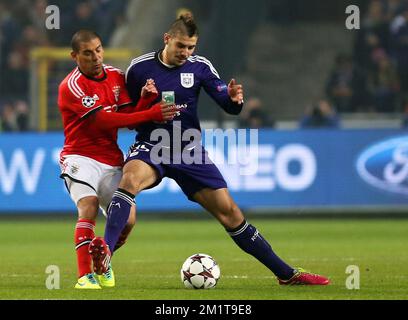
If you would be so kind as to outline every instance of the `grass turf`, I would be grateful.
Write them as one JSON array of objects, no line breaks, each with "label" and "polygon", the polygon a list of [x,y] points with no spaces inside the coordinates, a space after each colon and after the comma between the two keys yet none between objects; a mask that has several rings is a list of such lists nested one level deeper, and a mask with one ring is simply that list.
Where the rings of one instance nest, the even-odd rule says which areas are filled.
[{"label": "grass turf", "polygon": [[[328,299],[408,299],[408,276],[405,271],[408,264],[407,245],[408,219],[389,220],[383,219],[304,219],[300,220],[250,219],[265,238],[269,240],[276,253],[292,265],[326,275],[332,280],[331,285],[323,287],[303,286],[279,286],[271,272],[256,260],[239,249],[215,220],[140,220],[127,244],[115,254],[113,261],[117,284],[115,288],[99,290],[77,290],[73,288],[76,281],[76,264],[73,241],[74,218],[57,220],[51,219],[47,221],[20,219],[0,219],[0,233],[2,239],[0,243],[0,299],[116,299],[161,300],[196,299],[221,300]],[[179,270],[186,257],[199,252],[210,254],[216,259],[221,268],[221,278],[216,288],[211,290],[189,290],[184,288],[180,280]],[[46,286],[46,267],[54,264],[60,269],[60,289],[48,290]],[[346,269],[348,265],[358,265],[360,272],[360,290],[348,290],[345,285],[348,275]],[[99,219],[96,234],[103,235],[104,221]]]}]

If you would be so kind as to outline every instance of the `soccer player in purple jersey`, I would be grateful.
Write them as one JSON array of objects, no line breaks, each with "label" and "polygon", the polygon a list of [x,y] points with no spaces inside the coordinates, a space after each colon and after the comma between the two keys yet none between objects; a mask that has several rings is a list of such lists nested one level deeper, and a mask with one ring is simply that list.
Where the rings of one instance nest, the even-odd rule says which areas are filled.
[{"label": "soccer player in purple jersey", "polygon": [[184,142],[174,156],[177,141],[160,142],[163,153],[167,150],[173,150],[173,156],[169,156],[169,162],[158,162],[153,153],[159,143],[151,136],[160,129],[168,131],[171,138],[173,129],[181,130],[181,135],[188,129],[201,130],[197,113],[197,104],[201,87],[229,114],[237,115],[241,112],[244,100],[243,87],[233,79],[227,84],[221,80],[216,70],[206,58],[193,54],[198,40],[198,30],[191,14],[185,14],[175,21],[164,36],[164,49],[143,55],[133,60],[126,73],[126,84],[131,98],[137,102],[142,86],[149,80],[153,79],[158,92],[173,91],[179,112],[172,122],[151,123],[137,127],[138,134],[135,143],[130,150],[123,171],[123,175],[118,189],[115,193],[110,204],[104,238],[94,238],[89,247],[93,257],[95,272],[99,274],[108,268],[111,253],[127,220],[136,195],[145,189],[151,188],[159,184],[163,177],[174,179],[189,199],[198,203],[215,217],[223,226],[231,237],[240,248],[260,261],[275,274],[280,284],[326,285],[330,282],[326,277],[306,272],[302,269],[291,267],[276,255],[269,244],[254,226],[248,223],[229,193],[226,182],[217,168],[208,158],[207,154],[200,142],[187,149],[195,152],[205,161],[188,164],[177,156],[177,152],[182,153],[189,142]]}]

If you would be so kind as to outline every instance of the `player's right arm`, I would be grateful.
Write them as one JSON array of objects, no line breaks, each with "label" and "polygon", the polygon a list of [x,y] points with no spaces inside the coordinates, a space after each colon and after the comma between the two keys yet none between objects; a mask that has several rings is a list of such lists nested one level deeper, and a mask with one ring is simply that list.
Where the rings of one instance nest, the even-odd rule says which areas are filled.
[{"label": "player's right arm", "polygon": [[103,110],[97,111],[94,115],[90,114],[90,120],[97,126],[102,129],[110,129],[137,126],[143,123],[153,121],[166,121],[173,120],[176,112],[174,105],[167,104],[160,102],[153,105],[150,109],[143,111],[139,111],[127,114],[114,112],[107,112]]},{"label": "player's right arm", "polygon": [[91,95],[87,95],[81,90],[76,89],[73,91],[67,84],[60,86],[59,103],[62,110],[75,114],[80,121],[90,121],[96,126],[102,129],[107,129],[120,128],[139,125],[139,124],[151,121],[164,121],[173,119],[175,112],[174,106],[168,105],[160,102],[154,105],[149,109],[145,111],[129,113],[125,114],[114,112],[112,106],[106,106],[98,103],[98,100],[94,99]]}]

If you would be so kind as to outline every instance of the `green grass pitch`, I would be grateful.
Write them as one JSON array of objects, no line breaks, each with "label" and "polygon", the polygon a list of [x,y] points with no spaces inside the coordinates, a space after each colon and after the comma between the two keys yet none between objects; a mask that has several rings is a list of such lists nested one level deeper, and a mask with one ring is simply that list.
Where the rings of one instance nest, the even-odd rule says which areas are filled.
[{"label": "green grass pitch", "polygon": [[[254,219],[249,219],[270,242],[276,253],[292,265],[326,275],[332,280],[331,285],[323,287],[301,286],[286,287],[278,285],[272,273],[252,257],[241,251],[215,220],[169,220],[140,219],[127,244],[114,255],[113,263],[117,284],[116,288],[93,291],[73,289],[76,279],[76,263],[73,245],[74,215],[70,219],[33,219],[17,218],[0,220],[0,299],[104,299],[171,300],[186,299],[231,300],[336,299],[408,299],[408,247],[407,243],[408,219]],[[186,290],[180,280],[179,270],[186,257],[199,252],[211,254],[221,267],[221,278],[216,288],[209,290]],[[46,289],[46,267],[54,264],[60,269],[60,289]],[[360,290],[350,290],[346,288],[346,278],[351,275],[345,272],[348,265],[358,265],[360,273]],[[102,236],[104,228],[104,219],[99,219],[96,232]]]}]

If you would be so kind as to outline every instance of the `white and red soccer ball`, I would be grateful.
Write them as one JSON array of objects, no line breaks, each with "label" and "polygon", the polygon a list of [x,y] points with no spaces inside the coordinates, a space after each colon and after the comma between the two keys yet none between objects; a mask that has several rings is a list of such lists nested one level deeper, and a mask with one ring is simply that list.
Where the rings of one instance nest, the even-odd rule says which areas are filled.
[{"label": "white and red soccer ball", "polygon": [[191,256],[187,258],[183,264],[180,272],[181,274],[181,279],[186,288],[193,289],[207,289],[215,287],[221,275],[219,266],[214,259],[210,256],[206,254],[199,253]]}]

